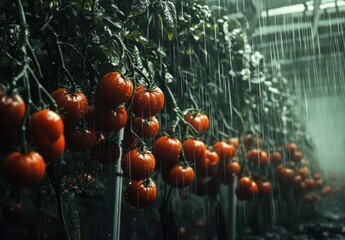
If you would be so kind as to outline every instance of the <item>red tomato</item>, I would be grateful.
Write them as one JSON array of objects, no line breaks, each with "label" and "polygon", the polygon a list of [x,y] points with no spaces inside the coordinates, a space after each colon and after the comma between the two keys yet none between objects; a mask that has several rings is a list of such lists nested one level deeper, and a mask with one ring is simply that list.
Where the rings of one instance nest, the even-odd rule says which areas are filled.
[{"label": "red tomato", "polygon": [[44,109],[34,113],[31,117],[30,123],[31,129],[31,135],[33,139],[34,143],[44,146],[50,145],[57,141],[63,133],[64,129],[63,122],[60,116],[56,113],[48,109]]},{"label": "red tomato", "polygon": [[295,173],[294,172],[293,170],[288,168],[283,167],[278,170],[277,175],[278,179],[282,182],[281,183],[285,184],[289,184],[293,182]]},{"label": "red tomato", "polygon": [[257,183],[258,187],[258,192],[260,196],[265,197],[269,195],[271,191],[272,187],[272,186],[271,182],[267,181],[265,182],[259,182]]},{"label": "red tomato", "polygon": [[189,166],[185,167],[177,164],[170,169],[168,177],[169,177],[169,183],[173,186],[177,188],[184,188],[190,185],[193,181],[195,176],[193,168],[192,168]]},{"label": "red tomato", "polygon": [[99,85],[96,91],[96,100],[105,106],[112,108],[116,108],[117,106],[126,102],[131,98],[133,91],[133,85],[132,81],[128,79],[123,77],[123,75],[119,72],[111,72],[107,74],[100,80]]},{"label": "red tomato", "polygon": [[277,152],[272,152],[270,155],[270,162],[271,162],[276,165],[278,165],[281,161],[282,156],[281,155],[280,153],[276,151]]},{"label": "red tomato", "polygon": [[41,155],[46,163],[49,162],[54,162],[58,161],[61,156],[63,155],[65,148],[65,138],[63,134],[61,134],[59,138],[53,143],[51,145],[41,146],[43,145],[38,145],[36,148],[37,152]]},{"label": "red tomato", "polygon": [[6,128],[9,127],[14,127],[20,124],[22,121],[24,117],[26,108],[23,99],[18,95],[10,96],[5,93],[1,92],[0,95],[0,127]]},{"label": "red tomato", "polygon": [[190,138],[186,140],[185,140],[183,144],[183,148],[185,157],[187,161],[192,162],[197,162],[202,160],[203,159],[206,152],[206,147],[205,143],[200,140],[197,140]]},{"label": "red tomato", "polygon": [[132,120],[132,128],[135,133],[140,137],[145,139],[149,139],[154,137],[158,134],[160,125],[156,117],[152,117],[147,119],[143,119],[138,117],[134,117]]},{"label": "red tomato", "polygon": [[125,193],[125,197],[128,202],[136,209],[140,209],[145,207],[151,204],[155,201],[157,193],[157,187],[154,181],[150,178],[146,180],[135,181],[131,181],[128,186]]},{"label": "red tomato", "polygon": [[219,159],[218,155],[216,152],[212,152],[208,150],[206,150],[206,152],[204,156],[201,161],[196,162],[196,166],[198,175],[202,177],[204,177],[213,176],[217,174]]},{"label": "red tomato", "polygon": [[223,163],[220,168],[220,173],[219,171],[220,178],[223,184],[229,184],[233,183],[234,177],[239,174],[240,170],[240,166],[238,162],[223,162]]},{"label": "red tomato", "polygon": [[262,144],[262,138],[259,136],[253,136],[252,134],[249,134],[245,135],[243,139],[243,143],[246,148],[253,147],[251,146],[258,148],[260,148]]},{"label": "red tomato", "polygon": [[320,193],[320,196],[323,197],[329,196],[332,192],[332,188],[331,187],[327,185],[328,186],[323,187]]},{"label": "red tomato", "polygon": [[294,156],[294,152],[297,150],[297,145],[294,143],[288,143],[285,147],[286,151],[289,156]]},{"label": "red tomato", "polygon": [[174,138],[166,136],[162,136],[156,140],[153,146],[153,154],[156,160],[157,167],[169,168],[176,164],[177,164],[179,155],[180,155],[182,148],[181,142],[176,138]]},{"label": "red tomato", "polygon": [[233,138],[230,138],[229,141],[231,145],[232,145],[237,149],[239,146],[239,138],[237,137]]},{"label": "red tomato", "polygon": [[209,126],[209,119],[207,115],[206,114],[198,113],[195,115],[196,114],[187,113],[184,117],[184,119],[188,122],[199,132],[205,131]]},{"label": "red tomato", "polygon": [[299,175],[300,174],[303,179],[304,179],[308,177],[308,172],[309,172],[307,167],[302,167],[304,168],[300,168],[298,171]]},{"label": "red tomato", "polygon": [[319,173],[314,173],[313,176],[314,180],[317,180],[321,179],[321,174]]},{"label": "red tomato", "polygon": [[307,190],[311,190],[315,188],[315,183],[314,179],[310,178],[311,179],[306,179],[305,181]]},{"label": "red tomato", "polygon": [[88,100],[84,93],[80,91],[78,91],[74,93],[69,92],[66,88],[59,88],[52,92],[51,95],[55,100],[62,113],[65,118],[63,123],[72,125],[79,121],[81,118],[85,117],[88,111]]},{"label": "red tomato", "polygon": [[261,149],[252,149],[247,152],[246,157],[250,162],[264,166],[268,165],[269,161],[268,160],[268,156],[266,152]]},{"label": "red tomato", "polygon": [[235,191],[238,199],[241,200],[246,200],[250,199],[255,196],[258,192],[258,188],[255,182],[250,179],[247,177],[241,177],[239,181]]},{"label": "red tomato", "polygon": [[125,154],[122,159],[121,164],[124,176],[127,178],[135,180],[142,180],[147,178],[151,175],[154,170],[155,166],[155,159],[153,155],[152,155],[150,151],[143,152],[137,149],[133,149]]},{"label": "red tomato", "polygon": [[96,128],[105,132],[109,132],[112,131],[117,132],[125,126],[127,122],[127,114],[126,110],[123,106],[119,106],[116,110],[104,107],[99,107],[95,108],[94,112],[94,116],[95,124]]},{"label": "red tomato", "polygon": [[2,208],[2,212],[5,219],[11,222],[18,222],[22,216],[23,210],[23,208],[21,204],[20,203],[8,202],[4,204]]},{"label": "red tomato", "polygon": [[215,143],[213,147],[215,152],[217,153],[221,161],[225,161],[235,156],[236,152],[236,148],[232,145],[226,143],[222,141],[219,141]]},{"label": "red tomato", "polygon": [[301,161],[303,158],[303,153],[299,151],[295,151],[294,154],[294,160],[297,161]]},{"label": "red tomato", "polygon": [[125,130],[123,139],[122,144],[126,152],[133,149],[138,146],[138,141],[134,135],[130,133],[130,131]]},{"label": "red tomato", "polygon": [[134,114],[138,117],[144,118],[148,118],[150,117],[155,116],[163,109],[164,103],[164,95],[160,88],[158,87],[154,87],[154,88],[150,90],[146,89],[144,85],[141,85],[137,87],[136,92],[133,99],[133,104],[132,109]]},{"label": "red tomato", "polygon": [[34,185],[38,183],[43,179],[45,172],[45,163],[41,155],[34,151],[32,151],[26,154],[22,154],[18,152],[14,152],[6,156],[3,160],[1,166],[1,171],[3,176],[8,182],[14,186],[19,187],[28,187]]},{"label": "red tomato", "polygon": [[84,129],[77,128],[73,129],[66,129],[65,135],[66,141],[66,145],[69,150],[77,152],[79,151],[83,151],[89,148],[95,143],[96,139],[96,135],[94,129],[90,127],[87,127]]},{"label": "red tomato", "polygon": [[105,165],[109,165],[115,163],[119,158],[120,154],[120,150],[118,145],[117,144],[113,144],[106,140],[101,140],[100,142],[93,146],[93,147],[92,151],[95,157],[95,160],[99,163]]}]

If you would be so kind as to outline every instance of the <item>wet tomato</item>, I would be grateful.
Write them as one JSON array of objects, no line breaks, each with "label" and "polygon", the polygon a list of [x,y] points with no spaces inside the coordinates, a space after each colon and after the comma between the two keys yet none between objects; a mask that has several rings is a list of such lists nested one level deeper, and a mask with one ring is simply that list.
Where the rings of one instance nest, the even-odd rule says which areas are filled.
[{"label": "wet tomato", "polygon": [[188,122],[199,132],[205,131],[209,126],[209,119],[207,115],[202,113],[193,114],[191,113],[187,113],[184,117],[187,122]]},{"label": "wet tomato", "polygon": [[258,187],[256,183],[249,178],[247,177],[241,177],[239,181],[235,191],[236,195],[239,200],[248,200],[254,197],[258,192]]},{"label": "wet tomato", "polygon": [[206,146],[204,142],[200,140],[196,140],[192,138],[188,138],[190,139],[186,139],[183,143],[183,148],[185,157],[187,161],[192,162],[197,162],[202,160],[203,159],[206,152]]},{"label": "wet tomato", "polygon": [[153,155],[150,151],[147,151],[143,152],[138,149],[133,149],[125,154],[122,159],[121,164],[124,176],[129,179],[138,180],[142,180],[147,178],[151,175],[154,170],[155,166],[155,159]]},{"label": "wet tomato", "polygon": [[315,188],[315,183],[314,179],[310,178],[311,179],[306,179],[305,181],[307,190],[311,190]]},{"label": "wet tomato", "polygon": [[277,176],[279,181],[284,184],[288,184],[293,183],[295,173],[293,172],[295,171],[289,168],[283,167],[277,170]]},{"label": "wet tomato", "polygon": [[2,212],[5,219],[10,222],[18,222],[22,216],[23,213],[23,209],[22,204],[18,203],[10,202],[8,202],[4,204],[2,208]]},{"label": "wet tomato", "polygon": [[126,125],[127,121],[127,114],[126,110],[123,106],[119,106],[114,110],[110,108],[104,107],[99,107],[95,108],[94,113],[94,117],[96,129],[101,130],[105,132],[109,132],[112,131],[116,132],[118,131]]},{"label": "wet tomato", "polygon": [[237,149],[239,146],[239,138],[237,137],[233,138],[230,138],[229,141],[231,145],[232,145]]},{"label": "wet tomato", "polygon": [[258,194],[263,197],[265,197],[269,195],[272,189],[272,186],[271,182],[267,181],[263,182],[259,182],[257,183],[258,189]]},{"label": "wet tomato", "polygon": [[300,151],[295,151],[294,154],[294,159],[292,160],[297,161],[298,161],[298,162],[302,160],[303,158],[303,153]]},{"label": "wet tomato", "polygon": [[173,165],[177,164],[179,155],[180,155],[182,149],[182,145],[180,141],[176,138],[174,138],[166,136],[162,136],[156,140],[153,146],[153,154],[156,160],[157,167],[168,168],[172,167]]},{"label": "wet tomato", "polygon": [[297,145],[294,143],[288,143],[287,145],[286,143],[285,149],[289,157],[295,156],[294,155],[295,151],[297,151]]},{"label": "wet tomato", "polygon": [[262,144],[262,138],[259,136],[254,136],[251,134],[246,134],[243,138],[243,143],[246,148],[253,147],[255,147],[260,148]]},{"label": "wet tomato", "polygon": [[264,166],[268,165],[269,161],[268,160],[268,156],[266,152],[261,149],[254,149],[250,150],[246,153],[246,157],[250,162]]},{"label": "wet tomato", "polygon": [[215,152],[211,152],[210,150],[206,150],[206,152],[204,156],[201,161],[197,161],[196,163],[196,167],[198,176],[204,177],[213,176],[217,174],[219,159],[218,154]]},{"label": "wet tomato", "polygon": [[298,175],[299,173],[303,179],[307,178],[308,176],[308,172],[309,172],[307,167],[302,167],[304,168],[300,168],[298,171]]},{"label": "wet tomato", "polygon": [[144,118],[148,118],[154,116],[155,116],[163,109],[164,103],[164,95],[160,88],[159,87],[155,87],[151,89],[146,89],[145,85],[141,85],[137,87],[136,92],[133,98],[133,107],[132,109],[134,114],[138,117]]},{"label": "wet tomato", "polygon": [[20,124],[25,114],[25,108],[26,110],[25,104],[23,100],[18,94],[13,96],[10,96],[5,93],[1,92],[0,95],[0,127],[14,127]]},{"label": "wet tomato", "polygon": [[221,161],[225,161],[235,156],[236,152],[236,148],[232,145],[228,144],[227,143],[222,141],[218,141],[213,145],[214,151],[218,154],[219,158]]},{"label": "wet tomato", "polygon": [[170,168],[168,176],[170,185],[171,185],[177,188],[184,188],[190,185],[193,181],[195,176],[193,168],[189,166],[182,166],[178,164]]},{"label": "wet tomato", "polygon": [[83,151],[89,148],[95,143],[96,139],[96,135],[94,129],[90,127],[86,127],[84,128],[83,128],[66,129],[65,134],[66,141],[66,145],[69,150],[77,152],[79,151]]},{"label": "wet tomato", "polygon": [[30,123],[30,133],[34,143],[38,145],[47,146],[45,145],[50,145],[57,141],[62,134],[63,134],[64,128],[63,122],[60,116],[55,112],[48,109],[44,109],[36,112],[31,116]]},{"label": "wet tomato", "polygon": [[140,137],[145,139],[149,139],[154,137],[158,134],[160,125],[156,117],[152,117],[147,119],[143,119],[138,117],[134,117],[132,120],[132,127],[134,132]]},{"label": "wet tomato", "polygon": [[240,166],[238,162],[223,162],[221,165],[219,174],[221,179],[222,183],[226,184],[230,184],[233,182],[234,178],[234,177],[238,175],[240,171]]},{"label": "wet tomato", "polygon": [[125,193],[125,197],[128,202],[136,209],[140,209],[145,207],[151,204],[155,201],[157,193],[157,187],[154,181],[150,178],[149,179],[137,181],[131,181],[128,186]]},{"label": "wet tomato", "polygon": [[40,153],[46,163],[49,162],[54,162],[58,161],[61,156],[63,155],[65,148],[65,138],[63,134],[61,134],[59,138],[53,143],[49,145],[43,145],[45,146],[39,145],[36,146],[38,147],[33,147],[38,151],[36,152]]},{"label": "wet tomato", "polygon": [[130,132],[131,131],[125,130],[123,139],[122,144],[126,152],[127,151],[131,150],[138,146],[138,142],[137,138]]},{"label": "wet tomato", "polygon": [[282,156],[281,155],[279,152],[275,151],[276,152],[271,152],[270,157],[270,162],[276,165],[278,165],[281,161]]},{"label": "wet tomato", "polygon": [[15,152],[11,153],[4,158],[1,165],[1,171],[3,176],[8,182],[14,186],[19,187],[28,187],[34,185],[38,183],[43,179],[45,172],[45,163],[41,155],[34,151],[24,154],[18,153],[20,152]]},{"label": "wet tomato", "polygon": [[59,88],[52,92],[51,95],[55,100],[58,106],[61,110],[62,115],[66,118],[64,118],[64,123],[70,125],[72,125],[79,121],[81,118],[85,117],[88,111],[88,100],[84,93],[80,91],[77,91],[73,93],[68,91],[66,88]]},{"label": "wet tomato", "polygon": [[103,77],[100,81],[96,91],[96,100],[103,105],[112,108],[116,108],[117,106],[126,102],[131,98],[133,91],[133,84],[131,80],[123,77],[123,75],[119,72],[110,72]]},{"label": "wet tomato", "polygon": [[115,163],[119,158],[120,154],[120,150],[118,145],[117,144],[113,144],[110,142],[106,140],[101,140],[101,141],[93,146],[92,151],[93,154],[96,162],[97,162],[104,165],[109,165]]}]

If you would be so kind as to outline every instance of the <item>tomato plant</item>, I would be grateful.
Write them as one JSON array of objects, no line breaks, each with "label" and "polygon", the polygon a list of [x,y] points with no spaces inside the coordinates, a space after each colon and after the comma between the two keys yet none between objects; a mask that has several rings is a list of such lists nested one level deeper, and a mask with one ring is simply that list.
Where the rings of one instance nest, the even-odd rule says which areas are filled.
[{"label": "tomato plant", "polygon": [[159,87],[153,87],[152,89],[148,89],[143,85],[141,85],[136,88],[136,93],[134,94],[133,101],[133,105],[132,109],[134,114],[138,117],[145,118],[143,119],[155,116],[163,109],[164,103],[164,95],[162,91]]},{"label": "tomato plant", "polygon": [[158,134],[160,125],[156,117],[151,117],[147,119],[143,119],[138,117],[134,117],[132,120],[132,127],[134,132],[140,137],[144,139],[149,139],[154,137]]},{"label": "tomato plant", "polygon": [[35,151],[31,151],[31,152],[23,154],[19,152],[14,152],[7,155],[3,160],[1,164],[1,172],[3,176],[8,182],[14,186],[19,187],[28,187],[34,185],[38,183],[43,179],[45,172],[45,163],[41,155]]},{"label": "tomato plant", "polygon": [[142,180],[150,177],[150,176],[154,170],[155,166],[155,159],[153,155],[150,151],[141,151],[138,149],[133,149],[125,154],[122,158],[121,165],[123,172],[124,176],[129,179],[134,180]]}]

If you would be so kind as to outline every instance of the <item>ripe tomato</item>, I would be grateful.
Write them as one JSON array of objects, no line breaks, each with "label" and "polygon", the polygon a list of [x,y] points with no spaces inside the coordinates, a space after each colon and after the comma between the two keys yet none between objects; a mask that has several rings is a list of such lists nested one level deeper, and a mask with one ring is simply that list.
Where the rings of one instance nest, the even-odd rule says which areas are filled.
[{"label": "ripe tomato", "polygon": [[307,190],[311,190],[315,188],[315,183],[314,179],[310,178],[311,179],[306,179],[305,181]]},{"label": "ripe tomato", "polygon": [[179,155],[180,155],[182,149],[182,145],[180,141],[176,138],[174,138],[166,136],[162,136],[156,140],[153,146],[153,154],[156,160],[157,167],[160,168],[160,167],[165,168],[169,168],[176,164],[177,164]]},{"label": "ripe tomato", "polygon": [[294,143],[288,143],[285,147],[287,153],[289,157],[295,156],[294,155],[294,153],[297,149],[297,145]]},{"label": "ripe tomato", "polygon": [[115,110],[105,107],[99,107],[95,108],[94,113],[94,117],[96,129],[97,129],[101,130],[105,132],[108,132],[112,131],[117,132],[126,125],[127,121],[127,114],[126,109],[122,106],[120,106]]},{"label": "ripe tomato", "polygon": [[317,180],[321,179],[321,174],[319,173],[314,173],[313,176],[314,180]]},{"label": "ripe tomato", "polygon": [[170,185],[171,185],[177,188],[184,188],[190,185],[193,181],[195,176],[193,168],[189,166],[185,167],[178,164],[177,164],[170,169],[168,176]]},{"label": "ripe tomato", "polygon": [[214,150],[218,155],[221,161],[225,161],[235,156],[236,152],[236,148],[232,145],[226,143],[222,141],[217,141],[213,146]]},{"label": "ripe tomato", "polygon": [[258,192],[260,196],[265,197],[269,195],[271,191],[272,187],[272,186],[271,182],[267,181],[263,182],[259,182],[257,183],[258,187]]},{"label": "ripe tomato", "polygon": [[281,161],[282,156],[281,155],[280,153],[276,151],[277,152],[271,152],[270,157],[270,162],[271,162],[276,165],[278,165]]},{"label": "ripe tomato", "polygon": [[235,190],[237,198],[240,200],[246,200],[250,199],[255,196],[258,192],[258,187],[256,183],[249,178],[247,177],[241,177]]},{"label": "ripe tomato", "polygon": [[302,175],[296,175],[294,178],[293,182],[295,186],[299,186],[300,184],[303,180],[304,179],[300,176]]},{"label": "ripe tomato", "polygon": [[134,117],[132,120],[132,128],[135,133],[140,137],[145,139],[149,139],[154,137],[158,134],[160,125],[156,117],[152,117],[147,119],[143,119],[138,117]]},{"label": "ripe tomato", "polygon": [[197,172],[199,176],[204,177],[213,176],[217,174],[219,159],[218,155],[216,152],[212,152],[208,150],[206,150],[206,152],[204,156],[201,161],[197,161],[196,164]]},{"label": "ripe tomato", "polygon": [[145,207],[151,204],[155,201],[157,193],[157,187],[154,181],[150,178],[149,179],[137,181],[132,180],[129,184],[126,190],[125,195],[126,200],[136,209],[140,209]]},{"label": "ripe tomato", "polygon": [[184,117],[184,119],[188,122],[199,132],[205,131],[209,126],[209,119],[207,115],[206,114],[198,113],[196,115],[191,113],[187,113]]},{"label": "ripe tomato", "polygon": [[239,174],[241,169],[240,164],[237,162],[228,162],[225,166],[226,171],[228,176],[235,176]]},{"label": "ripe tomato", "polygon": [[5,219],[11,222],[17,222],[19,221],[21,217],[23,212],[23,208],[21,204],[20,203],[8,202],[4,204],[2,208],[2,212]]},{"label": "ripe tomato", "polygon": [[141,85],[137,87],[136,92],[133,99],[133,105],[132,109],[134,114],[138,117],[144,118],[148,118],[154,116],[155,116],[163,109],[164,103],[164,95],[160,88],[158,87],[154,87],[154,88],[150,90],[146,89],[144,85]]},{"label": "ripe tomato", "polygon": [[65,117],[64,122],[66,124],[72,125],[74,124],[82,118],[85,117],[88,111],[88,100],[84,93],[80,91],[78,91],[74,93],[69,92],[66,88],[59,88],[52,92],[51,95],[55,100],[63,115]]},{"label": "ripe tomato", "polygon": [[43,145],[37,145],[37,147],[34,147],[37,151],[43,158],[46,163],[49,162],[57,162],[64,152],[65,148],[65,138],[63,134],[61,134],[59,138],[53,143],[49,145],[41,146]]},{"label": "ripe tomato", "polygon": [[299,173],[303,179],[307,178],[308,176],[308,172],[309,172],[307,167],[302,167],[304,168],[300,168],[298,171],[298,175]]},{"label": "ripe tomato", "polygon": [[135,180],[142,180],[147,178],[151,175],[154,170],[155,166],[155,159],[151,152],[149,151],[143,152],[138,149],[133,149],[125,154],[122,158],[121,165],[123,172],[124,176],[127,178]]},{"label": "ripe tomato", "polygon": [[229,141],[231,145],[232,145],[237,149],[239,146],[239,138],[237,137],[233,138],[230,138]]},{"label": "ripe tomato", "polygon": [[251,134],[246,134],[243,139],[243,143],[246,148],[253,147],[251,146],[255,147],[260,148],[262,144],[262,138],[259,136],[254,136]]},{"label": "ripe tomato", "polygon": [[190,139],[185,140],[183,144],[183,148],[185,157],[187,161],[192,162],[197,162],[202,160],[203,159],[206,152],[206,146],[204,142],[200,140],[196,140],[192,138],[188,138]]},{"label": "ripe tomato", "polygon": [[126,102],[131,98],[133,91],[133,85],[132,81],[128,79],[123,77],[123,75],[119,72],[110,72],[103,77],[100,81],[96,91],[96,100],[103,105],[112,108],[116,108],[117,106]]},{"label": "ripe tomato", "polygon": [[83,151],[89,148],[95,143],[96,139],[96,135],[94,129],[90,127],[87,127],[83,129],[79,128],[70,129],[66,129],[65,135],[66,141],[66,145],[69,150],[77,152],[79,151]]},{"label": "ripe tomato", "polygon": [[93,146],[92,153],[94,154],[95,160],[96,161],[101,164],[105,165],[109,165],[115,163],[119,158],[120,154],[120,150],[118,145],[117,144],[113,144],[106,140],[101,140],[100,142]]},{"label": "ripe tomato", "polygon": [[48,109],[44,109],[34,113],[31,117],[30,123],[31,129],[31,135],[33,139],[34,143],[44,146],[50,145],[57,141],[63,133],[64,129],[63,122],[60,116],[56,113]]},{"label": "ripe tomato", "polygon": [[134,135],[130,133],[130,131],[125,130],[123,139],[122,144],[123,147],[126,152],[133,149],[138,146],[138,141]]},{"label": "ripe tomato", "polygon": [[43,179],[45,172],[45,163],[41,155],[35,151],[31,151],[31,152],[24,154],[18,152],[14,152],[7,155],[3,160],[1,166],[1,171],[3,176],[8,182],[14,186],[19,187],[28,187],[34,185],[38,183]]},{"label": "ripe tomato", "polygon": [[0,95],[0,127],[14,127],[20,124],[22,121],[24,117],[26,108],[23,100],[18,94],[13,96],[13,97],[8,95],[5,93],[1,92]]},{"label": "ripe tomato", "polygon": [[280,182],[284,184],[288,184],[288,185],[293,182],[295,173],[294,172],[293,170],[288,168],[283,167],[281,168],[277,171],[277,176],[279,181],[280,179]]},{"label": "ripe tomato", "polygon": [[299,151],[295,151],[294,154],[294,159],[293,160],[298,162],[302,160],[303,158],[303,153]]},{"label": "ripe tomato", "polygon": [[256,164],[260,164],[260,165],[264,166],[268,165],[269,161],[268,160],[268,156],[266,152],[261,149],[252,149],[247,152],[246,156],[249,161]]}]

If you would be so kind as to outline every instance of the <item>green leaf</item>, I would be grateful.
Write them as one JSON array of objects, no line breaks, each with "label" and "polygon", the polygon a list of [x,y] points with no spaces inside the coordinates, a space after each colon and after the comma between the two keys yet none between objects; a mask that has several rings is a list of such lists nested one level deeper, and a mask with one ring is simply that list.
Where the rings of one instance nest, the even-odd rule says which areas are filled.
[{"label": "green leaf", "polygon": [[78,212],[77,207],[77,199],[75,193],[71,191],[65,190],[60,194],[61,208],[62,216],[69,240],[80,240],[80,225]]},{"label": "green leaf", "polygon": [[170,1],[164,1],[161,3],[162,15],[164,27],[168,35],[168,40],[171,41],[173,40],[175,32],[176,32],[177,22],[176,9],[174,4]]},{"label": "green leaf", "polygon": [[130,13],[130,17],[132,17],[140,15],[145,12],[149,5],[150,5],[150,1],[148,0],[134,0],[133,3]]}]

